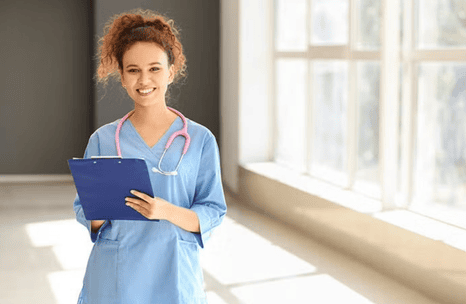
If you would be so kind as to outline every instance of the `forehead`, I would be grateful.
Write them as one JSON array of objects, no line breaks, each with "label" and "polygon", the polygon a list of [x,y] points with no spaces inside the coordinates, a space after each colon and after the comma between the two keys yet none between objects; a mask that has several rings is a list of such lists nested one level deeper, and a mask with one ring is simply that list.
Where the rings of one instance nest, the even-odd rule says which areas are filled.
[{"label": "forehead", "polygon": [[153,62],[159,62],[163,64],[168,64],[168,59],[165,52],[157,43],[153,42],[138,42],[133,45],[124,53],[123,58],[123,62],[124,66],[131,64],[134,64],[143,66]]}]

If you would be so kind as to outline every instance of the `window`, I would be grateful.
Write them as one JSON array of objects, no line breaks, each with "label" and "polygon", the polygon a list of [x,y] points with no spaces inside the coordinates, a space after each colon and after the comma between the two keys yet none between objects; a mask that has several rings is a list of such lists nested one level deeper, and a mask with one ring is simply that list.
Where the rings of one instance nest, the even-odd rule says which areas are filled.
[{"label": "window", "polygon": [[[274,138],[274,162],[311,176],[380,200],[387,200],[388,184],[397,192],[384,206],[391,208],[408,208],[466,228],[464,220],[466,213],[466,4],[463,0],[403,1],[361,0],[275,0],[274,37],[274,120],[276,124]],[[397,139],[388,142],[384,119],[386,129],[393,129]],[[396,52],[396,59],[390,62],[389,52]],[[400,40],[393,47],[390,42],[393,37]],[[390,28],[383,32],[383,18]],[[386,72],[398,70],[396,77]],[[396,95],[390,94],[392,88],[396,89]],[[386,174],[390,169],[394,174]]]}]

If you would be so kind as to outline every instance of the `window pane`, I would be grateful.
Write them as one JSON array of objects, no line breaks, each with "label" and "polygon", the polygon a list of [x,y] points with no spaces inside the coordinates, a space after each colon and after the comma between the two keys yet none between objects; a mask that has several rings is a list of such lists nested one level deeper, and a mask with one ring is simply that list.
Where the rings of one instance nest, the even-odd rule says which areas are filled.
[{"label": "window pane", "polygon": [[358,3],[358,25],[357,32],[358,30],[356,45],[357,49],[369,49],[374,50],[379,48],[380,46],[381,12],[380,8],[381,4],[381,0],[359,0]]},{"label": "window pane", "polygon": [[278,59],[276,67],[276,76],[277,106],[276,111],[277,127],[275,157],[276,162],[283,165],[302,172],[306,172],[305,163],[305,155],[306,147],[305,132],[306,86],[307,60],[303,59]]},{"label": "window pane", "polygon": [[466,1],[462,0],[434,0],[424,1],[416,0],[417,24],[417,33],[416,37],[417,47],[423,49],[430,49],[450,47],[466,47]]},{"label": "window pane", "polygon": [[346,185],[346,163],[347,97],[348,95],[347,82],[348,63],[339,61],[318,61],[313,63],[313,74],[314,84],[313,88],[314,100],[313,116],[314,122],[314,149],[311,174],[337,184],[342,185]]},{"label": "window pane", "polygon": [[417,121],[417,133],[415,154],[414,185],[415,203],[427,205],[432,204],[441,204],[457,211],[466,212],[466,63],[422,63],[419,68],[418,110]]},{"label": "window pane", "polygon": [[307,48],[306,34],[307,36],[306,25],[306,0],[277,0],[275,7],[275,16],[276,20],[275,24],[276,48],[279,51],[305,51]]},{"label": "window pane", "polygon": [[313,45],[344,45],[348,43],[348,0],[313,0],[312,3],[311,15],[312,25],[312,36],[311,40]]},{"label": "window pane", "polygon": [[357,62],[358,116],[358,148],[357,152],[358,158],[356,177],[356,181],[359,185],[358,188],[366,194],[379,199],[381,195],[380,189],[379,170],[379,100],[380,78],[380,63],[376,62]]}]

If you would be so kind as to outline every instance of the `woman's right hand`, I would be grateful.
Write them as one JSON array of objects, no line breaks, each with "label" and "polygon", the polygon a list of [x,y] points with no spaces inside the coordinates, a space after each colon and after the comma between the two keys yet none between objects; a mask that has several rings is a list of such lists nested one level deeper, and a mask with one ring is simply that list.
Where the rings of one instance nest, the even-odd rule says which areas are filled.
[{"label": "woman's right hand", "polygon": [[91,231],[94,233],[96,233],[105,222],[105,220],[91,220]]}]

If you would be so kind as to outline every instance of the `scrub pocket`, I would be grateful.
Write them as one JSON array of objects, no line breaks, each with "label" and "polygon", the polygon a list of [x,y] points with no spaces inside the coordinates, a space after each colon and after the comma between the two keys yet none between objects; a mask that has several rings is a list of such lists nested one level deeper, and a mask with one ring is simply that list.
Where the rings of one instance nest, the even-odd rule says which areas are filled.
[{"label": "scrub pocket", "polygon": [[96,303],[117,303],[117,282],[118,278],[117,267],[119,242],[117,241],[100,238],[98,238],[91,252],[88,263],[84,280],[83,293],[83,303],[87,303],[91,304]]},{"label": "scrub pocket", "polygon": [[204,284],[202,269],[200,265],[198,244],[194,242],[178,239],[179,271],[179,275],[181,298],[184,303],[202,304],[207,302],[205,293],[203,287],[203,282]]}]

